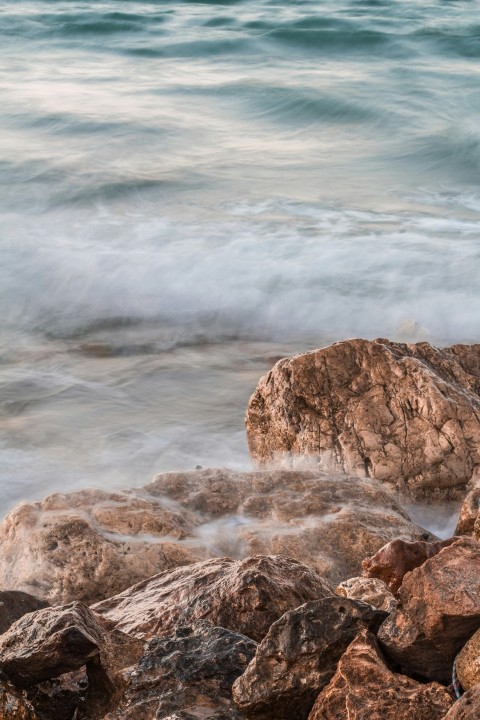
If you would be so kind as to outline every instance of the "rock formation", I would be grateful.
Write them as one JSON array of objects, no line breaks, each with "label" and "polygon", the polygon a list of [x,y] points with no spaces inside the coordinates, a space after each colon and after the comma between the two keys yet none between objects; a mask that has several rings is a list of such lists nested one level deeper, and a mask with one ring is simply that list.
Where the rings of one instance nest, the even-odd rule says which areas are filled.
[{"label": "rock formation", "polygon": [[284,554],[304,562],[335,583],[360,573],[362,559],[373,554],[388,541],[398,537],[408,540],[434,539],[430,534],[412,523],[396,501],[376,482],[345,477],[334,477],[322,471],[309,472],[287,471],[240,473],[219,469],[163,474],[146,486],[123,492],[86,491],[53,495],[42,501],[20,505],[6,517],[0,529],[0,587],[29,592],[54,604],[80,600],[90,603],[109,597],[152,575],[200,560],[228,555],[239,558],[257,554]]},{"label": "rock formation", "polygon": [[247,636],[257,641],[264,637],[273,623],[286,612],[308,601],[333,595],[333,589],[313,571],[306,566],[292,559],[280,556],[256,556],[240,561],[224,558],[202,562],[155,576],[118,595],[93,606],[95,611],[113,626],[135,637],[144,638],[171,633],[177,626],[188,625],[200,619],[206,619],[212,623]]},{"label": "rock formation", "polygon": [[291,466],[297,456],[308,456],[314,462],[333,464],[349,474],[374,477],[411,496],[436,496],[457,497],[477,474],[480,463],[480,345],[458,345],[440,350],[426,343],[400,344],[381,339],[375,341],[349,340],[318,350],[279,361],[269,373],[260,380],[248,406],[246,422],[250,451],[253,459],[263,465],[273,462]]},{"label": "rock formation", "polygon": [[339,597],[329,597],[324,599],[308,603],[287,613],[272,625],[267,635],[258,647],[254,658],[242,676],[237,679],[233,687],[233,699],[240,711],[250,720],[306,720],[317,695],[335,673],[337,662],[361,628],[377,631],[386,616],[385,612],[376,610],[370,605]]},{"label": "rock formation", "polygon": [[405,574],[422,565],[425,561],[453,543],[456,538],[451,538],[443,541],[433,542],[418,541],[410,542],[399,539],[394,540],[384,546],[373,556],[362,560],[363,575],[368,578],[377,578],[383,581],[389,588],[393,594],[397,593],[403,581]]},{"label": "rock formation", "polygon": [[48,603],[32,595],[18,591],[11,591],[5,590],[0,592],[0,635],[6,632],[10,626],[24,615],[31,612],[48,607]]},{"label": "rock formation", "polygon": [[0,720],[38,720],[38,719],[32,706],[18,690],[6,680],[0,679]]},{"label": "rock formation", "polygon": [[389,669],[373,635],[364,629],[353,642],[341,658],[336,673],[328,685],[318,696],[308,720],[379,720],[441,720],[454,702],[444,687],[437,683],[421,684],[403,675],[394,673]]},{"label": "rock formation", "polygon": [[480,543],[468,538],[462,538],[442,550],[422,565],[406,575],[399,591],[400,604],[396,611],[388,617],[380,629],[378,637],[387,654],[407,672],[427,679],[450,683],[453,662],[457,653],[480,626]]},{"label": "rock formation", "polygon": [[457,676],[463,689],[468,690],[480,683],[480,630],[478,630],[468,641],[457,656],[456,661]]},{"label": "rock formation", "polygon": [[381,580],[376,578],[358,577],[354,577],[339,584],[336,589],[336,593],[341,596],[367,603],[378,609],[391,613],[396,609],[398,602],[385,583]]},{"label": "rock formation", "polygon": [[477,685],[467,692],[458,700],[444,717],[442,720],[478,720],[480,717],[480,685]]},{"label": "rock formation", "polygon": [[479,487],[473,489],[468,493],[463,502],[460,511],[459,517],[455,531],[455,535],[472,535],[474,531],[474,527],[480,508],[480,488]]}]

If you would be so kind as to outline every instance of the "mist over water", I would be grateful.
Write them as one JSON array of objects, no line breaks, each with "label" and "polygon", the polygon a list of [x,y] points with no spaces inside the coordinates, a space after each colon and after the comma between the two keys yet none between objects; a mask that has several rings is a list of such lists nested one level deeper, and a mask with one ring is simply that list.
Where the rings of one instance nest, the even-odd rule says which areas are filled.
[{"label": "mist over water", "polygon": [[253,0],[149,3],[119,0],[0,2],[0,514],[17,501],[86,485],[109,486],[144,484],[154,472],[213,464],[249,468],[243,425],[244,407],[259,378],[277,358],[353,336],[432,341],[438,345],[479,340],[480,95],[478,91],[480,52],[479,2],[352,0],[288,3]]}]

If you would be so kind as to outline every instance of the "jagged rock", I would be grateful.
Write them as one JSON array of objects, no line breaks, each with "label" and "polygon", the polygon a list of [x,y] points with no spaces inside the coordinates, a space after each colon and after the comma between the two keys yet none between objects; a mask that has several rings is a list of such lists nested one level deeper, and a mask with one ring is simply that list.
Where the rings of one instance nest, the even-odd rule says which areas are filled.
[{"label": "jagged rock", "polygon": [[466,496],[460,509],[459,517],[455,531],[455,535],[473,535],[475,522],[479,514],[480,506],[480,488],[473,488]]},{"label": "jagged rock", "polygon": [[11,625],[26,614],[43,608],[48,607],[48,603],[36,597],[24,592],[6,590],[0,592],[0,635],[6,632]]},{"label": "jagged rock", "polygon": [[462,696],[462,698],[456,702],[442,720],[477,720],[480,716],[480,685],[476,685]]},{"label": "jagged rock", "polygon": [[378,609],[391,613],[396,609],[398,603],[396,599],[383,581],[376,578],[354,577],[339,584],[336,589],[336,593],[341,596],[367,603]]},{"label": "jagged rock", "polygon": [[352,643],[340,660],[336,673],[328,685],[318,696],[308,720],[388,720],[441,720],[454,702],[445,689],[438,683],[421,684],[403,675],[393,673],[389,669],[374,636],[364,629]]},{"label": "jagged rock", "polygon": [[246,422],[251,457],[260,464],[278,462],[291,466],[295,456],[305,456],[333,464],[350,474],[375,477],[412,496],[430,496],[440,493],[448,497],[458,497],[469,481],[478,475],[480,460],[480,345],[457,345],[440,350],[424,342],[416,344],[401,344],[382,339],[370,341],[356,339],[340,342],[325,348],[279,361],[269,373],[260,380],[248,406]]},{"label": "jagged rock", "polygon": [[231,687],[234,681],[244,670],[255,652],[256,643],[249,638],[221,627],[216,627],[205,621],[199,621],[190,626],[179,627],[168,637],[156,637],[150,640],[138,665],[133,672],[124,697],[117,709],[106,716],[104,720],[143,720],[150,718],[177,720],[203,719],[208,720],[242,720],[231,704]]},{"label": "jagged rock", "polygon": [[308,603],[287,613],[272,625],[267,635],[258,647],[254,658],[243,675],[237,679],[233,687],[233,699],[239,710],[250,720],[305,720],[319,692],[329,681],[335,672],[337,663],[344,651],[362,628],[368,628],[376,632],[388,613],[374,609],[371,605],[335,596]]},{"label": "jagged rock", "polygon": [[0,720],[38,720],[34,710],[29,701],[12,685],[4,679],[0,679]]},{"label": "jagged rock", "polygon": [[282,556],[256,556],[240,561],[224,558],[206,561],[160,574],[134,586],[128,590],[93,606],[95,611],[112,625],[126,633],[141,638],[168,634],[177,626],[190,624],[198,619],[206,619],[212,623],[243,634],[257,641],[265,636],[272,623],[287,611],[307,601],[332,595],[334,590],[317,574],[301,563]]},{"label": "jagged rock", "polygon": [[35,711],[38,720],[71,720],[76,716],[76,720],[85,706],[88,689],[88,681],[85,669],[66,674],[57,678],[39,683],[27,689],[26,693]]},{"label": "jagged rock", "polygon": [[480,630],[478,630],[468,641],[457,656],[456,662],[457,676],[464,690],[468,690],[480,683]]},{"label": "jagged rock", "polygon": [[453,662],[457,653],[480,626],[480,543],[468,538],[461,538],[406,575],[399,591],[400,604],[395,612],[389,616],[380,629],[378,636],[381,643],[390,657],[409,673],[428,679],[446,683],[450,682]]},{"label": "jagged rock", "polygon": [[410,542],[399,539],[394,540],[384,546],[371,557],[364,559],[362,563],[363,575],[368,578],[377,578],[384,581],[393,594],[397,593],[403,581],[405,574],[418,567],[441,550],[454,542],[456,538],[451,538],[443,541],[433,542],[416,541]]},{"label": "jagged rock", "polygon": [[258,554],[284,554],[304,562],[335,583],[359,573],[362,560],[396,537],[412,540],[434,538],[429,533],[413,524],[394,498],[375,482],[345,477],[333,477],[324,472],[290,472],[286,471],[241,473],[218,469],[163,474],[146,486],[121,493],[87,490],[66,495],[56,494],[38,502],[21,505],[7,516],[0,527],[0,586],[32,593],[57,605],[79,599],[89,604],[121,592],[132,585],[160,572],[201,560],[228,555],[238,558]]}]

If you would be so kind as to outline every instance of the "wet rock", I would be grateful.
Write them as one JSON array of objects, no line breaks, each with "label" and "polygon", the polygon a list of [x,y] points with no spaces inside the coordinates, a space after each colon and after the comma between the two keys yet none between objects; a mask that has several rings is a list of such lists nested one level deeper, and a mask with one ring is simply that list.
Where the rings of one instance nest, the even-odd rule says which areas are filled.
[{"label": "wet rock", "polygon": [[422,565],[425,561],[453,543],[456,538],[451,538],[443,541],[433,542],[416,541],[410,542],[399,539],[394,540],[382,547],[374,556],[367,558],[362,562],[363,573],[366,578],[377,578],[381,580],[388,586],[392,593],[396,594],[402,583],[406,573]]},{"label": "wet rock", "polygon": [[441,720],[454,702],[445,689],[437,683],[421,684],[406,676],[394,673],[389,669],[374,636],[364,629],[352,643],[340,660],[336,673],[329,684],[318,696],[308,720],[388,720]]},{"label": "wet rock", "polygon": [[378,634],[379,640],[389,656],[410,674],[449,684],[454,658],[458,652],[480,626],[480,544],[470,538],[461,538],[406,575],[399,591],[400,604],[396,611],[386,619]]},{"label": "wet rock", "polygon": [[4,679],[0,679],[0,720],[38,720],[33,708],[29,701],[12,685]]},{"label": "wet rock", "polygon": [[376,632],[386,616],[385,612],[376,610],[370,605],[339,597],[331,597],[308,603],[287,613],[273,624],[264,640],[259,645],[254,658],[243,675],[233,685],[233,697],[236,705],[247,718],[259,720],[305,720],[320,690],[327,684],[335,672],[338,660],[361,628],[368,628]]},{"label": "wet rock", "polygon": [[137,667],[133,670],[125,695],[117,709],[106,716],[105,720],[144,720],[150,718],[177,720],[194,720],[200,718],[207,720],[242,720],[240,716],[231,704],[231,687],[234,681],[244,670],[255,652],[256,643],[243,635],[212,625],[206,621],[199,621],[190,626],[179,627],[170,636],[153,638],[149,641]]},{"label": "wet rock", "polygon": [[349,474],[374,477],[413,497],[439,495],[458,498],[469,482],[477,476],[480,463],[480,345],[458,345],[440,350],[427,343],[401,344],[381,339],[375,341],[349,340],[318,350],[279,361],[269,373],[260,380],[248,406],[246,422],[251,457],[260,464],[275,462],[291,466],[295,456],[309,457],[314,461],[333,464]]},{"label": "wet rock", "polygon": [[480,630],[478,630],[468,641],[456,658],[456,664],[457,676],[464,690],[468,690],[480,683]]},{"label": "wet rock", "polygon": [[442,720],[478,720],[480,717],[480,685],[476,685],[462,696],[462,698],[456,702]]},{"label": "wet rock", "polygon": [[480,488],[477,487],[468,493],[465,498],[460,509],[459,517],[455,531],[455,535],[471,535],[473,534],[475,522],[479,514],[480,506]]},{"label": "wet rock", "polygon": [[191,472],[162,474],[145,487],[117,493],[92,490],[51,496],[42,501],[21,505],[7,516],[0,527],[0,586],[31,593],[56,605],[79,599],[89,604],[117,594],[134,584],[163,571],[213,557],[232,556],[238,558],[259,554],[284,554],[304,562],[335,583],[360,573],[362,560],[396,537],[412,540],[434,538],[429,533],[413,524],[394,498],[376,482],[328,474],[319,470],[314,472],[285,471],[238,473],[218,468]]},{"label": "wet rock", "polygon": [[336,589],[336,593],[341,596],[367,603],[380,610],[383,610],[389,613],[393,612],[397,606],[397,601],[384,582],[376,578],[354,577],[339,584]]},{"label": "wet rock", "polygon": [[114,627],[128,634],[141,638],[168,634],[177,626],[190,624],[204,618],[214,624],[245,635],[257,641],[265,636],[272,623],[289,610],[310,600],[333,595],[333,589],[318,575],[306,566],[290,558],[279,556],[255,556],[241,561],[224,558],[206,561],[160,574],[94,606],[94,610]]},{"label": "wet rock", "polygon": [[48,603],[36,597],[24,592],[4,590],[6,591],[0,591],[0,635],[6,632],[11,625],[26,614],[43,608],[48,607]]}]

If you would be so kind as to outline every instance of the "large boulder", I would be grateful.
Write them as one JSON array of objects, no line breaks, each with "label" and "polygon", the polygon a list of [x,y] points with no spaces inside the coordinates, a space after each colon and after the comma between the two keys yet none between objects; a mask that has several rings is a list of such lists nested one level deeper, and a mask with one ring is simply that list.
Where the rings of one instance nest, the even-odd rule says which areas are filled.
[{"label": "large boulder", "polygon": [[374,636],[364,629],[352,643],[340,660],[336,673],[328,685],[318,696],[308,720],[379,720],[441,720],[454,702],[446,690],[439,683],[421,684],[406,676],[394,673],[389,669]]},{"label": "large boulder", "polygon": [[427,343],[401,344],[382,339],[371,341],[357,339],[340,342],[325,348],[279,361],[270,372],[261,379],[249,403],[246,418],[247,435],[252,458],[262,465],[279,462],[290,467],[296,456],[307,456],[314,461],[331,464],[350,474],[375,477],[412,496],[442,495],[455,498],[477,474],[480,462],[480,345],[458,345],[440,350]]},{"label": "large boulder", "polygon": [[394,540],[384,546],[371,557],[364,559],[362,563],[363,575],[367,578],[377,578],[384,581],[393,594],[397,593],[407,572],[411,571],[439,552],[453,543],[456,538],[451,538],[443,541],[433,542],[418,541],[410,542],[399,539]]},{"label": "large boulder", "polygon": [[400,603],[396,611],[388,617],[380,629],[378,636],[381,643],[390,657],[409,673],[428,679],[446,683],[450,682],[453,662],[457,653],[480,626],[480,543],[468,538],[462,538],[447,547],[405,576],[399,592]]},{"label": "large boulder", "polygon": [[367,603],[378,609],[391,613],[396,609],[398,602],[385,583],[381,580],[376,578],[362,577],[355,577],[344,581],[338,585],[335,592],[341,596]]},{"label": "large boulder", "polygon": [[241,720],[231,701],[231,687],[234,681],[245,669],[255,652],[256,643],[243,635],[212,625],[206,621],[198,621],[192,625],[180,627],[167,637],[156,637],[150,640],[138,664],[132,672],[129,683],[123,698],[115,710],[106,716],[104,720],[143,720],[150,718],[185,720],[194,720],[200,718],[207,720]]},{"label": "large boulder", "polygon": [[233,687],[233,699],[239,710],[250,720],[306,720],[318,693],[329,681],[335,672],[338,660],[362,627],[377,631],[387,613],[375,609],[370,605],[339,597],[330,597],[309,603],[287,613],[272,625],[267,635],[257,648],[256,655],[242,676],[237,679]]},{"label": "large boulder", "polygon": [[476,685],[480,684],[480,630],[478,630],[468,641],[456,658],[456,665],[457,675],[461,685],[464,690],[468,690],[472,688]]},{"label": "large boulder", "polygon": [[128,590],[93,606],[94,611],[108,621],[110,626],[137,637],[144,638],[171,633],[176,626],[187,625],[204,618],[212,623],[243,634],[257,641],[264,637],[273,623],[286,612],[308,601],[333,595],[333,589],[318,575],[300,562],[281,556],[255,556],[241,561],[224,558],[206,561],[160,574],[134,586]]},{"label": "large boulder", "polygon": [[375,481],[330,475],[319,470],[314,472],[284,471],[237,473],[222,468],[188,472],[163,474],[144,487],[120,492],[91,490],[53,495],[41,501],[21,505],[7,516],[0,527],[0,587],[32,593],[54,604],[80,600],[90,604],[121,592],[132,585],[161,572],[201,560],[228,555],[238,558],[259,554],[284,554],[302,561],[336,583],[360,573],[362,558],[373,554],[385,543],[397,537],[407,540],[434,539],[429,533],[413,524],[394,498]]},{"label": "large boulder", "polygon": [[4,679],[0,679],[0,720],[38,720],[33,707],[27,699],[10,683]]},{"label": "large boulder", "polygon": [[476,685],[462,696],[461,699],[456,702],[442,720],[478,720],[480,717],[480,685]]},{"label": "large boulder", "polygon": [[19,591],[13,591],[5,590],[0,592],[0,635],[6,632],[10,626],[24,615],[31,612],[48,607],[48,603],[30,594]]}]

